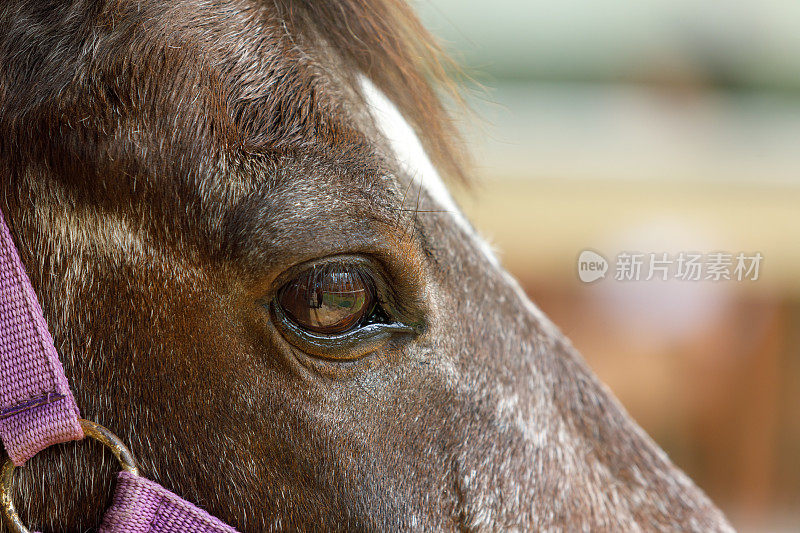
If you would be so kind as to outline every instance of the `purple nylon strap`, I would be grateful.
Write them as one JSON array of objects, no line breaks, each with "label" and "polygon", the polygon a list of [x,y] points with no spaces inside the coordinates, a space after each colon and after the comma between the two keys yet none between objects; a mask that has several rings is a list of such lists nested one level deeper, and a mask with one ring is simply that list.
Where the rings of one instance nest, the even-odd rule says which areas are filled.
[{"label": "purple nylon strap", "polygon": [[[82,439],[84,434],[79,421],[79,411],[65,376],[40,306],[18,254],[5,221],[0,211],[0,438],[14,464],[20,466],[35,454],[53,444]],[[100,531],[105,533],[237,533],[234,529],[151,481],[122,471],[118,476],[113,503],[105,515]]]},{"label": "purple nylon strap", "polygon": [[20,466],[35,454],[53,444],[83,438],[83,432],[78,421],[79,412],[65,376],[37,299],[20,259],[8,228],[0,212],[0,436],[7,452],[15,465]]},{"label": "purple nylon strap", "polygon": [[118,474],[117,486],[112,505],[107,511],[102,524],[98,531],[102,533],[182,533],[186,532],[219,533],[237,533],[234,529],[202,510],[183,500],[154,482],[123,471]]}]

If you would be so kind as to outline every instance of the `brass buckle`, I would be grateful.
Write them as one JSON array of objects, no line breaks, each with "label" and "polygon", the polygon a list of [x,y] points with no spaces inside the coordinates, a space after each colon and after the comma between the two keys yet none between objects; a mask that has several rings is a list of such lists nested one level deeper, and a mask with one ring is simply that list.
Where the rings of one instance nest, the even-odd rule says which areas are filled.
[{"label": "brass buckle", "polygon": [[[135,460],[127,447],[116,435],[106,428],[96,423],[82,419],[78,419],[85,435],[99,442],[112,451],[123,469],[133,475],[138,476],[139,472]],[[7,459],[0,472],[0,504],[5,521],[11,533],[31,533],[22,523],[15,508],[12,498],[13,475],[16,468],[11,459]]]}]

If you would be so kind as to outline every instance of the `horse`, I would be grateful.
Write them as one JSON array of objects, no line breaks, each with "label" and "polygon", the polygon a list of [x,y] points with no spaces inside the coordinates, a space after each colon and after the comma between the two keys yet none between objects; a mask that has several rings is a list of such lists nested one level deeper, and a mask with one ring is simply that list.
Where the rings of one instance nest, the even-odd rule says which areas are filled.
[{"label": "horse", "polygon": [[[107,426],[129,444],[143,474],[242,531],[730,531],[725,516],[633,421],[554,325],[531,302],[457,208],[444,183],[470,184],[469,158],[456,126],[458,88],[444,55],[409,7],[399,0],[70,0],[6,0],[0,7],[0,203],[84,417]],[[24,523],[43,531],[85,531],[97,526],[110,502],[115,462],[100,446],[84,440],[47,448],[18,472],[14,497]]]}]

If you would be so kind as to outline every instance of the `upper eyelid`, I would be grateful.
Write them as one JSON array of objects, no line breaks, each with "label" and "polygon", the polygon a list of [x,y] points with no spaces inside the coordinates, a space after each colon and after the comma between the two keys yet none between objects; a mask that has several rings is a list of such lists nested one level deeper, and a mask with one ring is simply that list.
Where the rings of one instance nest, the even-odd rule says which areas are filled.
[{"label": "upper eyelid", "polygon": [[[338,273],[354,275],[372,290],[375,290],[373,277],[369,271],[361,265],[355,265],[351,263],[343,262],[341,263],[335,262],[323,264],[318,271],[316,265],[309,267],[313,272],[313,283],[318,284],[323,283],[326,279],[327,274]],[[303,271],[295,278],[295,280],[304,275],[308,271]],[[316,285],[315,288],[323,288],[319,285]]]},{"label": "upper eyelid", "polygon": [[272,281],[267,300],[275,296],[288,284],[310,270],[316,268],[321,269],[335,267],[343,267],[353,272],[357,272],[377,293],[380,285],[391,286],[391,281],[385,274],[380,262],[366,256],[343,254],[314,259],[293,265],[285,270]]}]

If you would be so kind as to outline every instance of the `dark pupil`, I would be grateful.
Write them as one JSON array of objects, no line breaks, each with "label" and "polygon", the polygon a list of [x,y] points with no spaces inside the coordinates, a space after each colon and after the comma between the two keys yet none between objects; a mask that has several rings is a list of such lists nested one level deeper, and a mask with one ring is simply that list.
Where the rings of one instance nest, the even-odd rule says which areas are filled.
[{"label": "dark pupil", "polygon": [[320,270],[312,269],[284,287],[279,296],[279,302],[285,313],[301,326],[318,333],[340,333],[352,328],[365,318],[373,308],[374,298],[370,287],[359,273],[349,271],[345,269],[328,267]]}]

